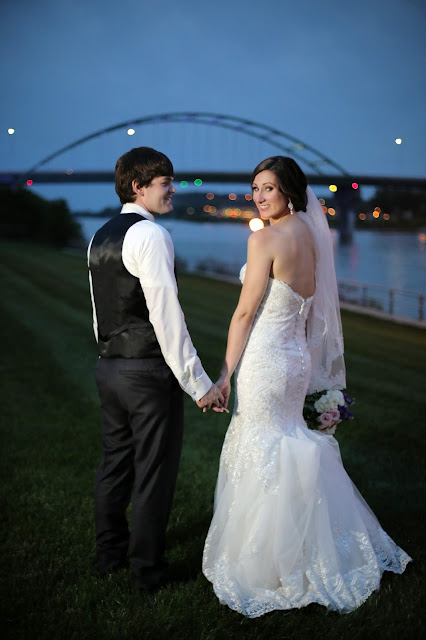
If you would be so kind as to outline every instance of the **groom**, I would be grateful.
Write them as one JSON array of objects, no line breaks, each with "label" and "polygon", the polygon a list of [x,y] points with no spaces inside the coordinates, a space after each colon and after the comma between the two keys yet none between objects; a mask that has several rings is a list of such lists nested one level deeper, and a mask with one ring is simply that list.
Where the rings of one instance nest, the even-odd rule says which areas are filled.
[{"label": "groom", "polygon": [[[224,401],[223,396],[204,371],[191,340],[178,299],[174,267],[174,247],[169,233],[155,222],[155,215],[172,212],[173,166],[165,155],[148,147],[138,147],[125,154],[117,161],[115,175],[116,191],[123,206],[121,212],[96,232],[89,245],[88,259],[94,330],[100,355],[96,368],[96,379],[101,405],[103,458],[97,471],[95,491],[95,520],[98,570],[102,576],[125,565],[128,557],[136,587],[142,590],[156,588],[163,579],[166,564],[163,557],[166,527],[170,511],[181,451],[183,419],[183,388],[204,411],[212,406],[220,407]],[[125,513],[131,498],[132,504],[130,533]]]}]

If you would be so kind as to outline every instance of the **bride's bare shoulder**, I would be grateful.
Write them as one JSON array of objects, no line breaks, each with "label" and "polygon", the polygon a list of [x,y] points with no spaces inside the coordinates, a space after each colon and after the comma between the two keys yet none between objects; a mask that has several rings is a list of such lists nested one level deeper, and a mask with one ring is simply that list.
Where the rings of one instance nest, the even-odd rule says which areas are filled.
[{"label": "bride's bare shoulder", "polygon": [[253,233],[249,236],[248,241],[250,245],[255,246],[263,246],[268,243],[273,239],[273,234],[271,234],[272,228],[270,227],[265,227]]}]

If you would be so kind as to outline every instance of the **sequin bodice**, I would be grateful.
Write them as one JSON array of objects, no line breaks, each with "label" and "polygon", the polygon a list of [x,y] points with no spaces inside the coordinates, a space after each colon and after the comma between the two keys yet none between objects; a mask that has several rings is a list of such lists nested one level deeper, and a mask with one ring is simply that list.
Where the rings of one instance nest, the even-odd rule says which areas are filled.
[{"label": "sequin bodice", "polygon": [[[313,297],[305,299],[297,293],[287,284],[279,280],[269,278],[265,293],[257,311],[244,353],[236,372],[235,382],[239,407],[242,402],[255,403],[257,407],[267,398],[267,415],[274,419],[275,413],[281,429],[291,430],[295,423],[299,424],[302,418],[303,403],[310,377],[310,358],[306,341],[306,322]],[[280,417],[285,404],[286,418],[285,425]],[[244,281],[245,265],[241,271],[240,278]]]}]

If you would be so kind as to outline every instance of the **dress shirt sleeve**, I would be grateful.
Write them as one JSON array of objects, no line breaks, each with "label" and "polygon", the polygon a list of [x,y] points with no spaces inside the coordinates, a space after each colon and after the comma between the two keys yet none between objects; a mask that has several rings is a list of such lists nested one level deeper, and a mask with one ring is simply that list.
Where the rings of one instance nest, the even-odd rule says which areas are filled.
[{"label": "dress shirt sleeve", "polygon": [[93,239],[93,236],[88,246],[87,255],[87,261],[89,269],[89,282],[91,298],[92,307],[93,321],[93,327],[95,338],[98,343],[98,326],[96,310],[93,292],[93,286],[91,273],[90,268],[90,252]]},{"label": "dress shirt sleeve", "polygon": [[123,244],[122,256],[125,267],[133,275],[139,278],[144,294],[149,313],[149,319],[152,324],[163,355],[182,388],[196,401],[203,397],[209,390],[212,383],[202,366],[189,334],[178,298],[177,285],[174,273],[174,249],[170,235],[163,227],[149,221],[134,224],[127,232]]}]

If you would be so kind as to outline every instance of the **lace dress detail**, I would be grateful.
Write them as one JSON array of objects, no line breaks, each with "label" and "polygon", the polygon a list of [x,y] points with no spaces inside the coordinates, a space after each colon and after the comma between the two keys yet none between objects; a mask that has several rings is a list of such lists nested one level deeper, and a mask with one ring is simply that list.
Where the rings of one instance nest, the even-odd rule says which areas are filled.
[{"label": "lace dress detail", "polygon": [[[220,602],[249,617],[256,617],[277,609],[299,608],[315,602],[345,614],[354,610],[378,587],[384,570],[402,573],[411,558],[386,534],[343,468],[338,444],[334,437],[308,429],[301,415],[310,377],[310,358],[306,341],[306,323],[313,297],[305,299],[283,282],[270,278],[234,378],[235,400],[234,412],[224,441],[215,496],[215,508],[203,555],[203,573],[212,583]],[[244,266],[239,277],[244,280]]]}]

